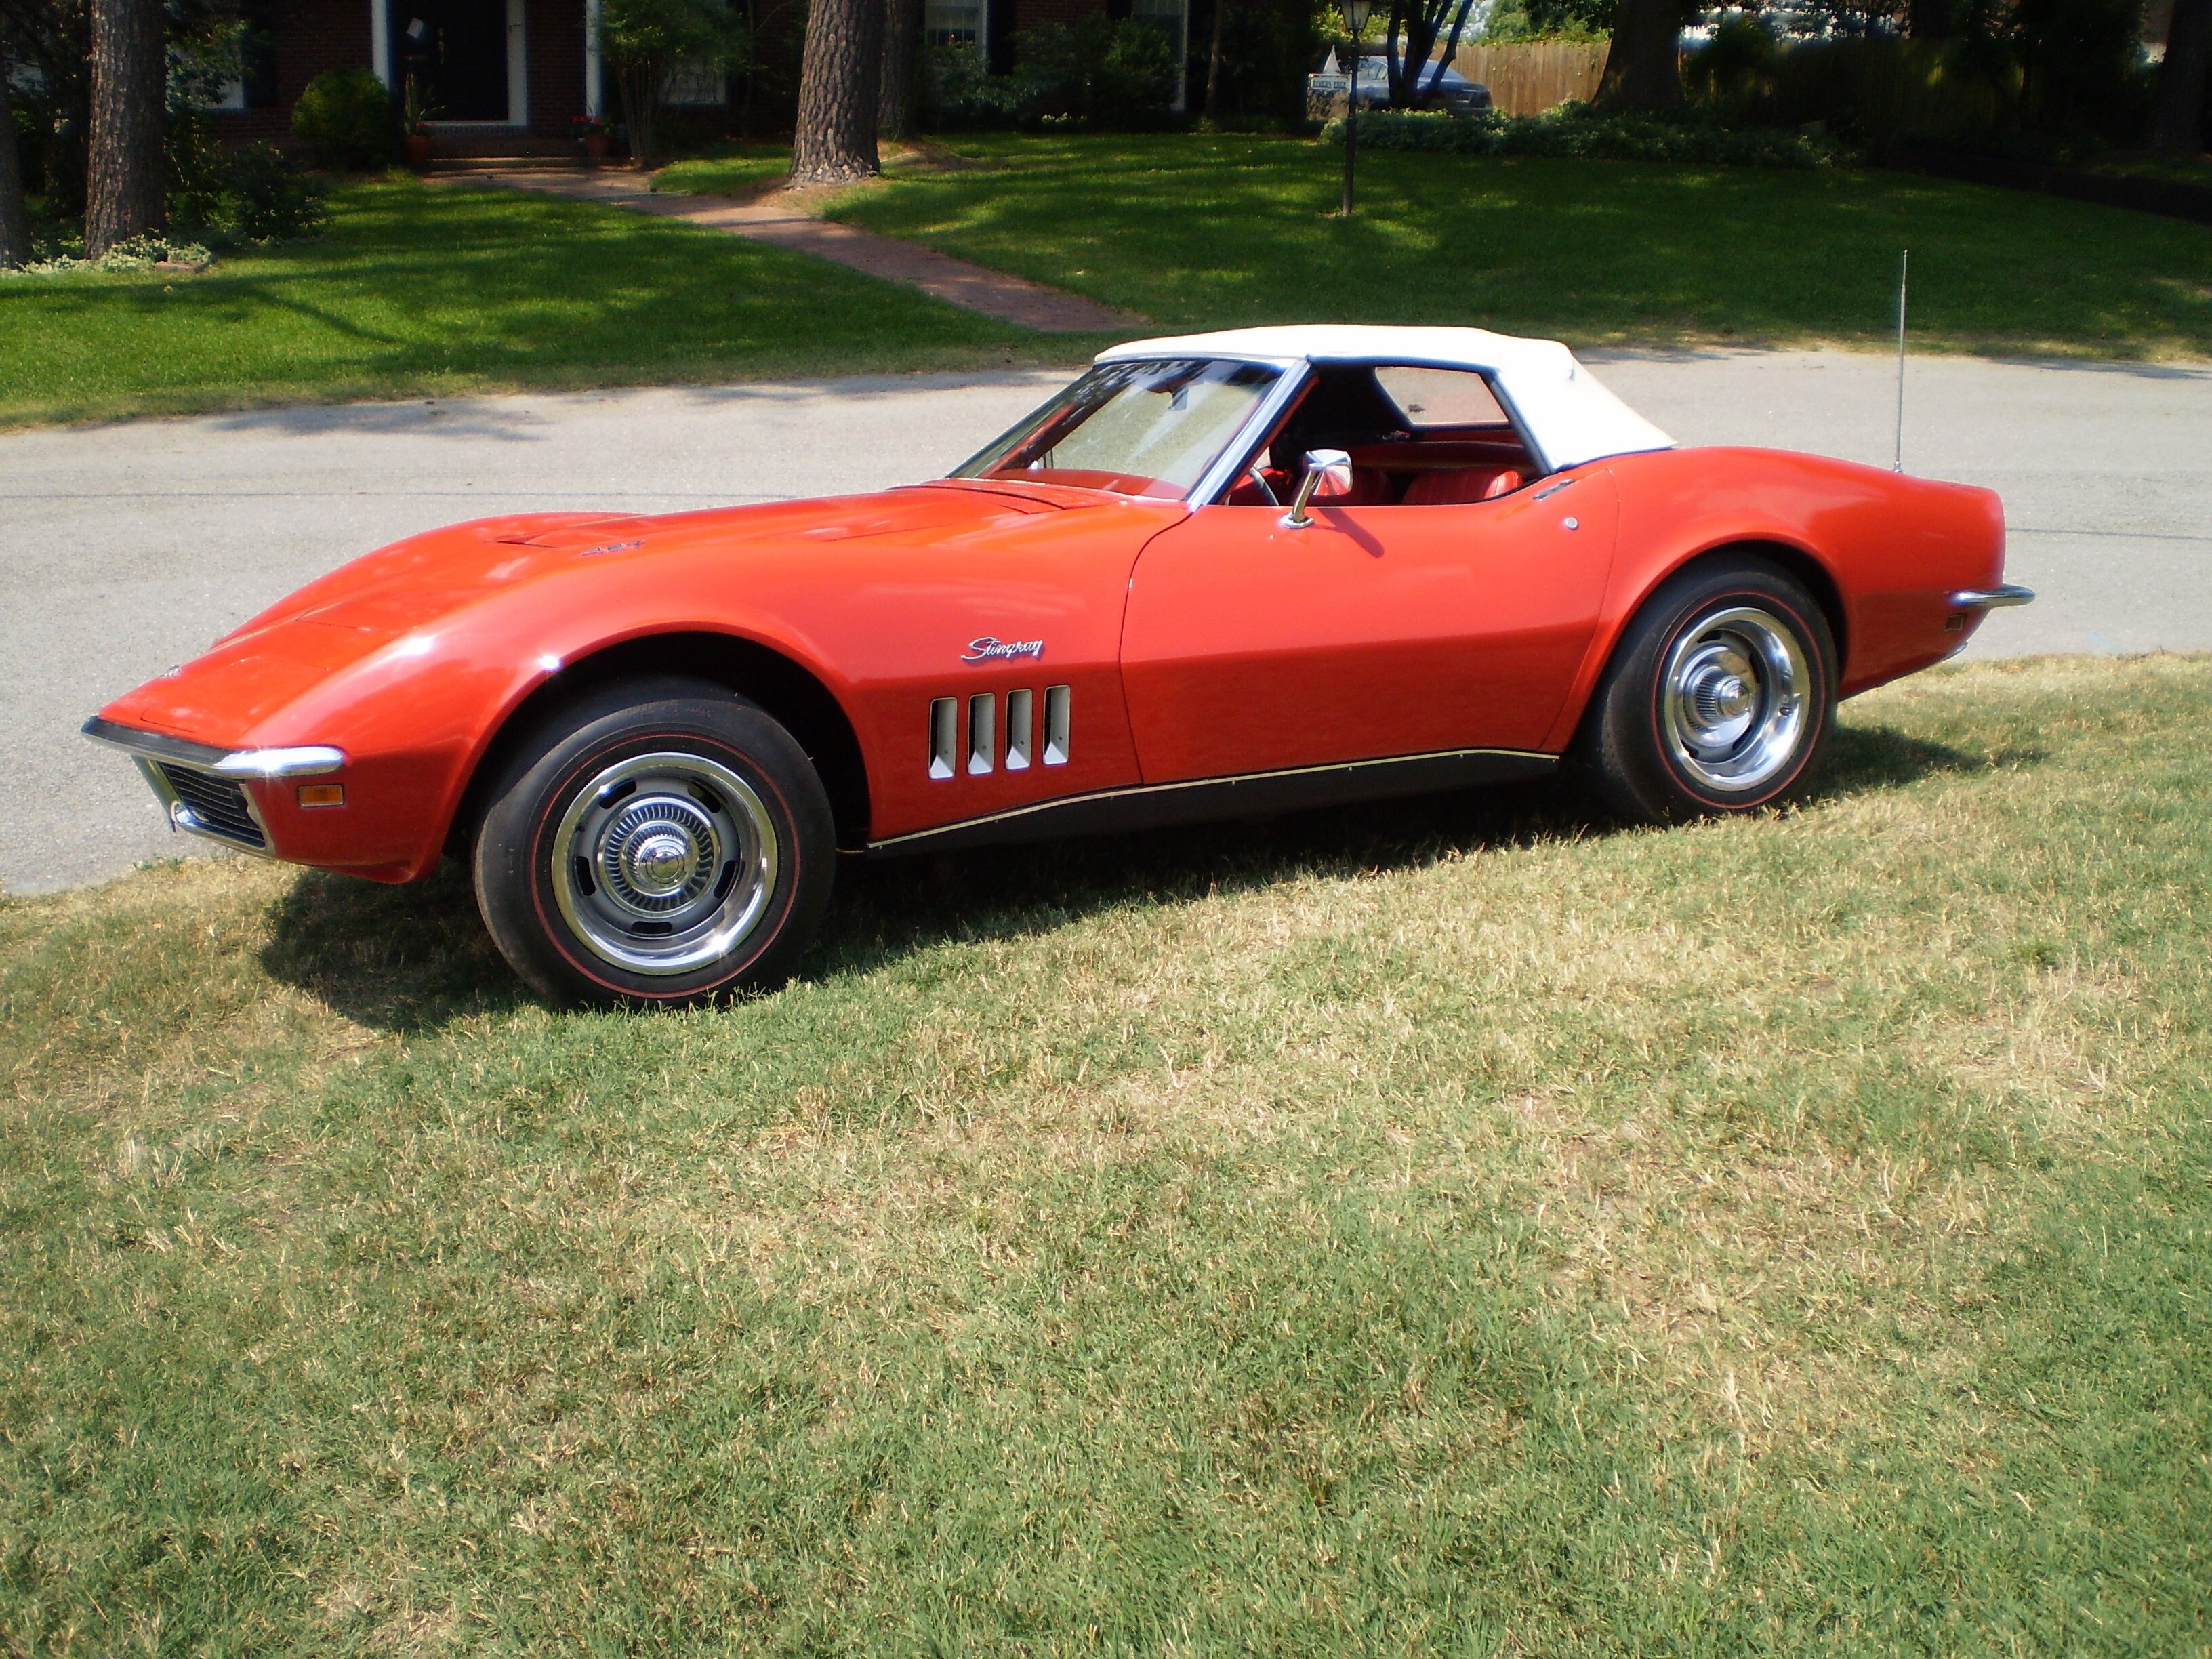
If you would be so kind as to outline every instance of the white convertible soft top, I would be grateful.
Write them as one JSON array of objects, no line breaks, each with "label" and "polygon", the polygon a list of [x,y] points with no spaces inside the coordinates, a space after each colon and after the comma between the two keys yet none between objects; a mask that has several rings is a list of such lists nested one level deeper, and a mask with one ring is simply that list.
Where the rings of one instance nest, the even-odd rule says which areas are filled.
[{"label": "white convertible soft top", "polygon": [[1131,342],[1098,354],[1099,363],[1169,356],[1218,356],[1278,362],[1397,364],[1468,368],[1490,374],[1549,469],[1556,470],[1604,457],[1674,447],[1674,440],[1616,398],[1560,342],[1516,337],[1473,328],[1342,325],[1311,325],[1258,327]]}]

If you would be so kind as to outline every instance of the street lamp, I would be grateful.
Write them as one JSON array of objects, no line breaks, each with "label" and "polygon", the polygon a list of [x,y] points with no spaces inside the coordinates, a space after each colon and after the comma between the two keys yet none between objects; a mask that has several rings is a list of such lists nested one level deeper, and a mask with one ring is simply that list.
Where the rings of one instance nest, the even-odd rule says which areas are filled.
[{"label": "street lamp", "polygon": [[1358,90],[1357,82],[1361,60],[1361,42],[1376,0],[1341,0],[1342,15],[1350,40],[1349,57],[1346,65],[1346,100],[1342,207],[1342,216],[1348,219],[1353,212]]}]

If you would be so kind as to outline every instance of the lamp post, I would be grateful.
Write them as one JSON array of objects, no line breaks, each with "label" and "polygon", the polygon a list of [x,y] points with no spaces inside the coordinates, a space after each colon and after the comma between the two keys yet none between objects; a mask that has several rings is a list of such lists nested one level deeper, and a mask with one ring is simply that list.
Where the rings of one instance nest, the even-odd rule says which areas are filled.
[{"label": "lamp post", "polygon": [[1341,213],[1347,220],[1353,212],[1358,91],[1357,83],[1361,60],[1361,42],[1376,0],[1341,0],[1342,15],[1349,38],[1349,55],[1346,64],[1346,99],[1344,165]]}]

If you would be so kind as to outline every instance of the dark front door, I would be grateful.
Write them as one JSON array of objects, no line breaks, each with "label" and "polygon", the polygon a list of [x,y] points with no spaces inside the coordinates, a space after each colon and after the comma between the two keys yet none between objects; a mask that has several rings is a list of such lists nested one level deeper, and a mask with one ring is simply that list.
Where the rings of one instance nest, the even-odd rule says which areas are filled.
[{"label": "dark front door", "polygon": [[509,117],[506,0],[402,0],[392,9],[398,47],[406,80],[413,83],[435,120],[505,122]]}]

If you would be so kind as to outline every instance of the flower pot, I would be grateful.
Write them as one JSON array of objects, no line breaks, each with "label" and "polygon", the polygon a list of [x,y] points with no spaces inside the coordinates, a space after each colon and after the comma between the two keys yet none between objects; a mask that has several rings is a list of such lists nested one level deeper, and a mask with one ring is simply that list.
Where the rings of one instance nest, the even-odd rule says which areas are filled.
[{"label": "flower pot", "polygon": [[431,155],[431,140],[428,134],[410,133],[403,136],[403,149],[407,166],[418,171],[427,166]]},{"label": "flower pot", "polygon": [[585,135],[582,141],[585,153],[587,158],[594,161],[605,161],[610,152],[610,135],[604,132],[592,132]]}]

